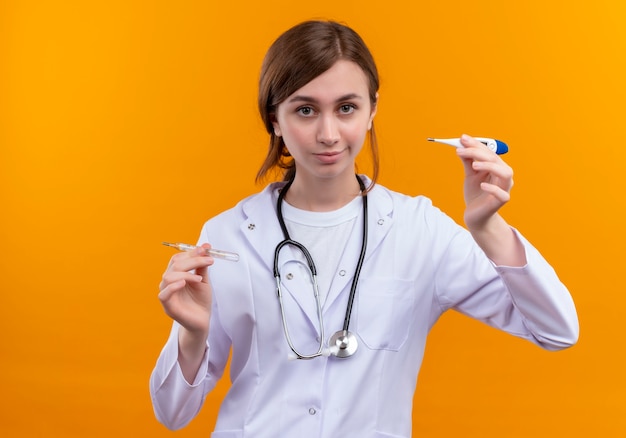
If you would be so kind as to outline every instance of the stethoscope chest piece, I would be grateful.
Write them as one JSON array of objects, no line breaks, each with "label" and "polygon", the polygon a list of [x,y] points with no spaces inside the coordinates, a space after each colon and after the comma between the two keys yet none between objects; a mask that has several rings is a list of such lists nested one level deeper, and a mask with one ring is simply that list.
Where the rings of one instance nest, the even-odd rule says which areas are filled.
[{"label": "stethoscope chest piece", "polygon": [[330,339],[329,344],[329,348],[332,355],[341,358],[346,358],[352,356],[356,351],[358,347],[358,343],[357,339],[355,335],[348,331],[340,330],[333,335]]}]

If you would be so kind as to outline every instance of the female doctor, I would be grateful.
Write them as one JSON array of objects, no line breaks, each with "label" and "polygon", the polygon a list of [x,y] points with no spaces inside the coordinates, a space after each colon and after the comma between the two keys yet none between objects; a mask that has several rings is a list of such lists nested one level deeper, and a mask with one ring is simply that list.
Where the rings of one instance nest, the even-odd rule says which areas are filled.
[{"label": "female doctor", "polygon": [[[378,164],[373,122],[377,111],[379,81],[374,61],[363,41],[352,29],[334,22],[312,21],[299,24],[281,35],[269,49],[260,75],[259,108],[270,136],[269,152],[256,178],[261,179],[274,170],[283,169],[284,181],[271,184],[203,225],[197,249],[173,255],[161,281],[159,298],[167,314],[175,322],[151,376],[150,389],[156,417],[171,429],[184,427],[199,412],[205,397],[222,375],[231,351],[230,389],[223,402],[212,437],[411,437],[413,395],[429,330],[444,311],[451,308],[552,351],[568,347],[578,340],[578,320],[570,294],[538,251],[497,213],[510,197],[512,170],[500,157],[466,134],[457,153],[465,168],[465,228],[456,224],[423,196],[409,197],[376,184]],[[372,179],[355,173],[355,158],[367,142],[375,162]],[[238,262],[215,261],[206,251],[210,247],[235,249],[241,256]]]}]

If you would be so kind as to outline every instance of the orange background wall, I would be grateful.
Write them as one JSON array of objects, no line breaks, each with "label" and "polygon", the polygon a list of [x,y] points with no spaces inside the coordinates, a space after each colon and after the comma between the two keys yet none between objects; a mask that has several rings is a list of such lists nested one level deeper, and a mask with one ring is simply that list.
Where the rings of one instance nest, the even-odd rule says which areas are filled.
[{"label": "orange background wall", "polygon": [[[462,216],[462,168],[451,148],[425,142],[428,136],[457,136],[464,132],[505,139],[513,150],[505,157],[516,171],[512,202],[505,209],[505,216],[540,248],[570,288],[579,309],[582,336],[576,348],[554,354],[455,314],[445,315],[431,335],[415,398],[414,431],[420,437],[479,437],[626,436],[626,366],[624,332],[626,238],[624,220],[626,61],[626,3],[617,0],[504,2],[499,0],[387,2],[361,0],[300,2],[286,1],[50,1],[0,1],[0,332],[0,434],[4,437],[165,437],[174,435],[154,420],[148,393],[148,377],[171,324],[157,301],[158,282],[172,251],[160,245],[162,240],[195,242],[203,221],[260,188],[253,179],[265,151],[266,139],[255,108],[257,74],[264,52],[278,34],[301,20],[319,17],[343,20],[362,34],[378,61],[382,82],[377,128],[382,151],[382,184],[410,194],[426,194],[458,221]],[[176,437],[208,436],[225,383],[210,397],[200,416]]]}]

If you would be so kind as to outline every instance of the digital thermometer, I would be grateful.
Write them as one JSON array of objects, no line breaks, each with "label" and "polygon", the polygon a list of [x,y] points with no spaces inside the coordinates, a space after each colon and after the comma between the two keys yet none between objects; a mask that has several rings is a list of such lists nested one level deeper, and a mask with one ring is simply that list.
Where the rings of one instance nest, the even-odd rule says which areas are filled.
[{"label": "digital thermometer", "polygon": [[[504,154],[508,152],[508,148],[507,144],[499,140],[493,139],[492,138],[474,137],[477,140],[484,144],[492,151],[499,155]],[[439,138],[427,138],[428,141],[436,142],[450,145],[458,148],[463,147],[459,138],[437,139]]]}]

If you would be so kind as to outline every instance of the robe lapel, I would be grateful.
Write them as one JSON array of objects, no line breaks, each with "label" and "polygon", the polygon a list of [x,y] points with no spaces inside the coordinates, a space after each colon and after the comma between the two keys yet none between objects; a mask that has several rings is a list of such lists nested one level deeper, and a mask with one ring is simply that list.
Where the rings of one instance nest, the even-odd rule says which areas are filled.
[{"label": "robe lapel", "polygon": [[[242,208],[246,219],[240,224],[240,229],[253,250],[250,255],[258,257],[273,276],[274,266],[274,257],[276,246],[285,239],[276,216],[276,203],[277,199],[276,188],[282,186],[282,182],[267,186],[263,192],[244,201]],[[290,245],[285,245],[280,252],[278,266],[281,277],[281,289],[288,319],[302,318],[300,312],[289,316],[289,313],[295,313],[288,310],[295,302],[309,322],[311,327],[319,334],[317,308],[306,260],[300,251]],[[268,298],[278,301],[275,284],[273,281],[271,290],[267,290]]]},{"label": "robe lapel", "polygon": [[[384,239],[393,224],[392,213],[393,209],[392,200],[386,192],[375,187],[368,195],[368,227],[367,246],[361,276],[367,276],[367,261]],[[346,275],[342,276],[338,275],[334,276],[329,293],[324,305],[324,312],[331,308],[342,293],[348,294],[351,286],[361,249],[363,226],[362,217],[360,216],[357,223],[352,232],[343,255],[340,261],[340,266],[345,267]]]}]

